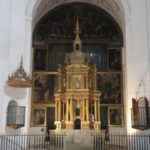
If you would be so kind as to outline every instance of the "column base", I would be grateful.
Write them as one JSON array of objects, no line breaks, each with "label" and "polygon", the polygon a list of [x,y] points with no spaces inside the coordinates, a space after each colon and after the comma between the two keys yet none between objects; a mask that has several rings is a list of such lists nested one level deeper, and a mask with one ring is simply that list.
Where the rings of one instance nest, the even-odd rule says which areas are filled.
[{"label": "column base", "polygon": [[61,121],[55,121],[56,129],[57,130],[61,130]]},{"label": "column base", "polygon": [[89,129],[90,128],[89,123],[89,121],[83,121],[85,122],[82,121],[81,125],[81,129]]},{"label": "column base", "polygon": [[98,121],[96,122],[94,122],[94,129],[100,129],[100,124],[102,124]]},{"label": "column base", "polygon": [[67,121],[65,122],[66,128],[67,129],[73,129],[74,128],[73,123],[72,121]]}]

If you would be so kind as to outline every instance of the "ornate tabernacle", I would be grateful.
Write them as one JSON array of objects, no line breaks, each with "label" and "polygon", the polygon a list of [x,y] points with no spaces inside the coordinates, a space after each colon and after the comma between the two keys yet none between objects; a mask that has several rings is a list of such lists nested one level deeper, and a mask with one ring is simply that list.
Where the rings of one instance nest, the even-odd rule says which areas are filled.
[{"label": "ornate tabernacle", "polygon": [[18,88],[24,88],[31,87],[32,85],[32,81],[30,76],[28,75],[27,74],[24,69],[23,66],[23,59],[21,58],[20,66],[19,67],[15,72],[8,76],[8,79],[7,84],[10,86]]},{"label": "ornate tabernacle", "polygon": [[100,95],[101,95],[100,91],[97,91],[96,75],[97,73],[96,66],[94,65],[90,65],[88,56],[84,53],[82,51],[82,43],[80,39],[80,35],[79,22],[77,17],[75,34],[76,36],[73,45],[73,52],[66,55],[65,64],[64,66],[60,66],[58,69],[58,75],[55,96],[55,124],[57,129],[100,129]]}]

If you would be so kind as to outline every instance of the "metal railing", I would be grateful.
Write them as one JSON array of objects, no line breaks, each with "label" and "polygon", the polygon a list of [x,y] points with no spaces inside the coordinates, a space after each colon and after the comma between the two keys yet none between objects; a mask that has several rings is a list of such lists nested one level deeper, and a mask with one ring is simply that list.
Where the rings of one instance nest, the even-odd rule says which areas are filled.
[{"label": "metal railing", "polygon": [[106,137],[107,136],[100,135],[97,135],[93,136],[93,150],[150,150],[150,135],[143,135],[145,136],[141,135],[110,135]]},{"label": "metal railing", "polygon": [[[64,149],[65,135],[55,134],[47,136],[41,135],[0,135],[0,150],[62,150]],[[107,135],[101,134],[96,134],[91,136],[93,142],[92,144],[93,148],[90,149],[92,150],[150,150],[150,135],[112,135],[110,134],[106,136]]]},{"label": "metal railing", "polygon": [[52,135],[45,136],[43,135],[0,135],[0,150],[59,150],[63,150],[64,146],[64,135],[54,134]]}]

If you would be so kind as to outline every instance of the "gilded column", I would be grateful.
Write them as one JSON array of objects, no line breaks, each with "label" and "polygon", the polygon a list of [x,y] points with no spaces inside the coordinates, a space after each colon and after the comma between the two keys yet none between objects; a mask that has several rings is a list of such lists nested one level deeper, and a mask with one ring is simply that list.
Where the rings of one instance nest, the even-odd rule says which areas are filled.
[{"label": "gilded column", "polygon": [[97,121],[97,109],[96,100],[95,98],[94,105],[94,109],[95,121]]},{"label": "gilded column", "polygon": [[65,120],[65,102],[63,102],[63,118],[61,119]]},{"label": "gilded column", "polygon": [[85,99],[85,116],[86,114],[85,119],[87,123],[87,99]]},{"label": "gilded column", "polygon": [[57,121],[59,121],[59,101],[57,101]]},{"label": "gilded column", "polygon": [[61,102],[59,98],[58,105],[58,121],[61,121]]},{"label": "gilded column", "polygon": [[85,126],[85,99],[83,97],[82,102],[82,128],[86,127]]},{"label": "gilded column", "polygon": [[66,119],[67,123],[69,119],[68,117],[69,113],[68,115],[69,106],[68,103],[69,99],[67,98],[66,111]]},{"label": "gilded column", "polygon": [[58,121],[57,114],[57,100],[56,98],[55,105],[55,121]]},{"label": "gilded column", "polygon": [[87,112],[87,121],[89,121],[89,102],[87,98],[86,101],[87,105],[86,103]]},{"label": "gilded column", "polygon": [[83,120],[85,123],[85,118],[86,120],[85,116],[86,118],[85,114],[86,116],[85,107],[86,109],[85,104],[85,98],[83,101]]},{"label": "gilded column", "polygon": [[82,114],[80,114],[82,122],[84,120],[83,115],[83,102],[80,98],[81,110],[80,109],[81,113]]},{"label": "gilded column", "polygon": [[86,75],[86,89],[90,88],[87,86],[89,86],[88,83],[88,75]]},{"label": "gilded column", "polygon": [[68,120],[70,123],[70,97],[68,100]]},{"label": "gilded column", "polygon": [[72,98],[70,98],[70,121],[73,121],[73,111],[72,108],[73,110],[72,105]]},{"label": "gilded column", "polygon": [[100,104],[99,99],[97,100],[98,104],[98,121],[100,121]]}]

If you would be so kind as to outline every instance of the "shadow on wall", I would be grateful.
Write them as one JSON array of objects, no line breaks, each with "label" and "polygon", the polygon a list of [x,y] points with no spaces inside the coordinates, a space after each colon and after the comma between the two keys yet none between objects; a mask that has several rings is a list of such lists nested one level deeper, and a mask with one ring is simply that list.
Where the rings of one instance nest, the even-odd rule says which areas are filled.
[{"label": "shadow on wall", "polygon": [[17,88],[11,87],[7,85],[6,86],[5,84],[4,89],[5,94],[13,99],[24,99],[26,97],[27,93],[27,89],[21,88]]}]

